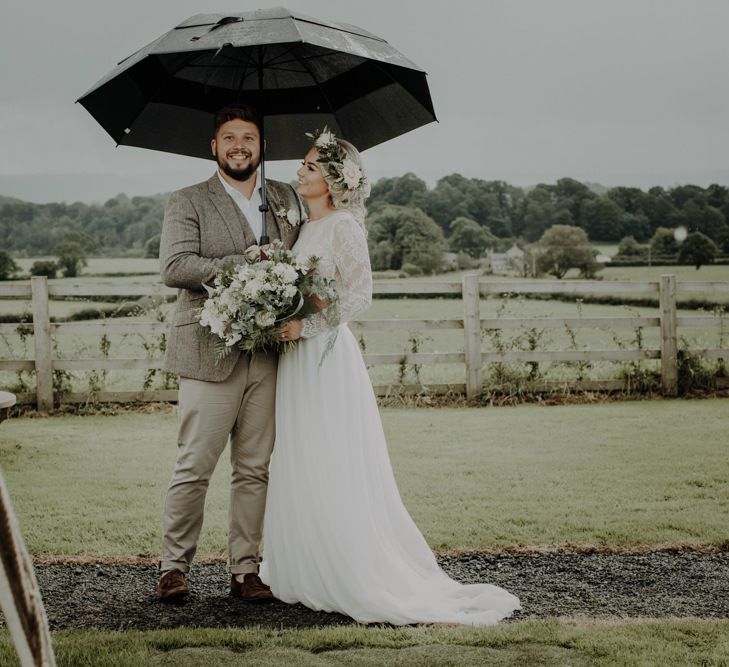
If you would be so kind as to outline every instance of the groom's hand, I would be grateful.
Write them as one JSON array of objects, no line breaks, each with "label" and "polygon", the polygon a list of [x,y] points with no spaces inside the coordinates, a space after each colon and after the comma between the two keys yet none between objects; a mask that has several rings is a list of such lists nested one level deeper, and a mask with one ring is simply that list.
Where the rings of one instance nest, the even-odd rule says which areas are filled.
[{"label": "groom's hand", "polygon": [[260,246],[256,245],[251,245],[244,251],[244,255],[248,263],[254,263],[260,261],[262,252]]}]

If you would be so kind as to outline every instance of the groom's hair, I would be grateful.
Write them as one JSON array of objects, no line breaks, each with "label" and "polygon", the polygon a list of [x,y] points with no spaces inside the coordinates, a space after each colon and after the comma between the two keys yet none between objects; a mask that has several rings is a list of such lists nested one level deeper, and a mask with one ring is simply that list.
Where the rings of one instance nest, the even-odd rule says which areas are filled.
[{"label": "groom's hair", "polygon": [[238,119],[255,124],[260,133],[262,130],[262,123],[261,116],[255,108],[249,105],[234,103],[226,106],[218,110],[214,117],[214,129],[213,136],[215,136],[220,127],[225,123],[232,120]]}]

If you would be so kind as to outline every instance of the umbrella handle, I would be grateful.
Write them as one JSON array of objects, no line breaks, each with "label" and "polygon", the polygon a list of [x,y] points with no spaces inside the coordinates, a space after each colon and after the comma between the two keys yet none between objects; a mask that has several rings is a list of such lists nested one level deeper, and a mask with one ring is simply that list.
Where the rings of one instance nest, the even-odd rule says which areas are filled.
[{"label": "umbrella handle", "polygon": [[262,224],[261,228],[262,232],[259,243],[260,246],[268,244],[270,240],[267,234],[266,215],[269,209],[266,190],[265,169],[265,161],[264,150],[265,146],[264,133],[264,118],[261,114],[260,125],[260,142],[259,147],[260,155],[261,189],[260,188],[261,203],[259,209],[262,219]]}]

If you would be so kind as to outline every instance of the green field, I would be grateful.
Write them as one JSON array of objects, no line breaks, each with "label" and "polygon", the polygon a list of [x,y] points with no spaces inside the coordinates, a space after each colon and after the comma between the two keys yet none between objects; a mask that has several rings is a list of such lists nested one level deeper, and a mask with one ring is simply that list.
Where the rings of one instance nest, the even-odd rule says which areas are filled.
[{"label": "green field", "polygon": [[[726,509],[729,505],[729,462],[726,456],[727,398],[698,401],[640,401],[577,406],[450,409],[384,409],[382,413],[396,477],[405,504],[434,550],[522,547],[624,547],[682,545],[726,547]],[[391,628],[352,626],[299,630],[252,627],[218,630],[191,627],[150,632],[64,631],[53,633],[59,667],[235,666],[336,665],[382,666],[541,665],[563,666],[720,665],[729,664],[729,620],[665,619],[627,619],[599,621],[581,617],[509,622],[486,628],[430,626]],[[159,547],[161,502],[175,457],[175,416],[171,414],[124,414],[118,416],[13,418],[0,427],[0,462],[28,547],[35,555],[155,556]],[[224,454],[209,489],[200,552],[220,557],[226,546],[228,464]],[[18,665],[5,631],[0,631],[0,665]]]},{"label": "green field", "polygon": [[[645,401],[550,407],[527,405],[512,408],[448,409],[384,409],[382,413],[393,464],[404,501],[431,546],[438,550],[543,545],[633,546],[674,544],[717,545],[726,541],[726,508],[729,504],[729,459],[725,456],[729,417],[726,399]],[[0,433],[0,461],[30,550],[35,554],[152,555],[158,550],[160,507],[176,455],[176,417],[171,414],[125,414],[116,416],[20,418],[3,423]],[[224,454],[211,485],[200,551],[222,554],[226,544],[228,462]]]}]

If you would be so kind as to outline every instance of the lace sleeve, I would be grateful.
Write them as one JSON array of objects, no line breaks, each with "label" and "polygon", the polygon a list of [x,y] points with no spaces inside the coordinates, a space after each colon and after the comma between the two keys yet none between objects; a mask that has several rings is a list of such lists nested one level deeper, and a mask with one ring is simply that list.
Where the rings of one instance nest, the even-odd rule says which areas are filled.
[{"label": "lace sleeve", "polygon": [[354,218],[348,216],[334,222],[332,245],[332,251],[336,266],[336,288],[339,299],[337,306],[324,309],[303,319],[302,337],[308,338],[351,320],[370,306],[372,298],[372,275],[367,243],[364,231]]}]

